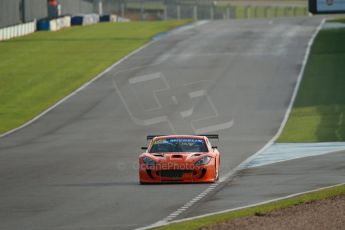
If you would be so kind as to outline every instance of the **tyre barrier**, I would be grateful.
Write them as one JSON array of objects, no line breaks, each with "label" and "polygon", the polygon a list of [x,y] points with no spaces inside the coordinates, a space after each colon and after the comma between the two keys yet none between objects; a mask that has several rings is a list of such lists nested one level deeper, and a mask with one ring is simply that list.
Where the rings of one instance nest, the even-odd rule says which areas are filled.
[{"label": "tyre barrier", "polygon": [[53,19],[47,19],[47,18],[39,20],[37,23],[37,30],[42,31],[57,31],[71,26],[71,17],[69,16],[64,16],[59,18]]},{"label": "tyre barrier", "polygon": [[109,14],[111,15],[104,15],[100,16],[100,22],[129,22],[130,20],[126,18],[121,17],[114,14]]},{"label": "tyre barrier", "polygon": [[0,41],[7,40],[13,38],[23,36],[32,33],[36,31],[36,21],[34,21],[32,22],[26,23],[8,27],[0,29]]},{"label": "tyre barrier", "polygon": [[40,31],[48,31],[50,30],[50,26],[49,19],[41,19],[37,21],[37,30]]},{"label": "tyre barrier", "polygon": [[117,15],[112,14],[110,15],[104,15],[100,16],[100,22],[117,22]]},{"label": "tyre barrier", "polygon": [[87,15],[68,16],[64,16],[54,19],[50,19],[46,18],[31,22],[17,25],[0,29],[0,41],[6,40],[17,37],[23,36],[28,34],[33,33],[37,30],[40,31],[56,31],[60,30],[64,28],[70,27],[73,25],[82,25],[82,26],[86,25],[95,24],[99,22],[126,22],[131,21],[126,18],[120,17],[114,14],[106,15],[99,16],[98,14],[85,14]]},{"label": "tyre barrier", "polygon": [[65,28],[71,27],[71,17],[69,16],[66,16],[53,20],[50,21],[50,31],[57,31],[62,29]]},{"label": "tyre barrier", "polygon": [[73,16],[71,19],[71,24],[72,26],[79,25],[89,25],[98,23],[100,20],[100,16],[97,14],[84,14],[86,15],[81,15]]}]

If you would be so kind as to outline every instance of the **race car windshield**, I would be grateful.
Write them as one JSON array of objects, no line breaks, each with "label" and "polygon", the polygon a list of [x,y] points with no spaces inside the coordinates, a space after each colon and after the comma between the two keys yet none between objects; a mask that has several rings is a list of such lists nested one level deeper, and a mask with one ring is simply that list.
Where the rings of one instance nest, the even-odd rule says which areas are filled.
[{"label": "race car windshield", "polygon": [[190,138],[163,138],[155,140],[150,150],[150,153],[155,153],[174,152],[208,152],[205,142],[203,139]]}]

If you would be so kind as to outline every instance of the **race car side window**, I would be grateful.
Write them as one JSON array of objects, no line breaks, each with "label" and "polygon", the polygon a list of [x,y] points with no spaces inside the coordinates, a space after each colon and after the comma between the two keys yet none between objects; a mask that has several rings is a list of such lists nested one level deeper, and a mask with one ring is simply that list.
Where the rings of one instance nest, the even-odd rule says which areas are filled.
[{"label": "race car side window", "polygon": [[212,146],[209,140],[207,139],[206,138],[206,143],[209,150],[212,149]]}]

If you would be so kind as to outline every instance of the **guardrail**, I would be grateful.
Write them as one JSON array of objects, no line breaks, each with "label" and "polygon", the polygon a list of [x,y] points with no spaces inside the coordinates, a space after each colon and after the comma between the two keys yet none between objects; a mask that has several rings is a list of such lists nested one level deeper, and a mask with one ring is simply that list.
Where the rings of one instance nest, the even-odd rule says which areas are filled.
[{"label": "guardrail", "polygon": [[5,28],[0,29],[0,41],[7,40],[13,38],[23,36],[32,33],[36,31],[36,20],[35,20],[32,22],[26,23],[13,26]]}]

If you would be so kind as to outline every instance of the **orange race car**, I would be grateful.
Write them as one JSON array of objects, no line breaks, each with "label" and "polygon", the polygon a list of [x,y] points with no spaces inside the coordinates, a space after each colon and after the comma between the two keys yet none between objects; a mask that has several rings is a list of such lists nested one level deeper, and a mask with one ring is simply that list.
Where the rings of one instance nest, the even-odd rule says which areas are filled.
[{"label": "orange race car", "polygon": [[187,182],[214,182],[218,180],[219,176],[220,154],[216,146],[212,146],[209,139],[218,139],[218,135],[171,135],[167,136],[159,135],[152,135],[147,136],[147,140],[151,140],[148,147],[142,147],[142,149],[146,151],[139,156],[139,178],[141,184],[157,183],[176,182],[180,183]]}]

